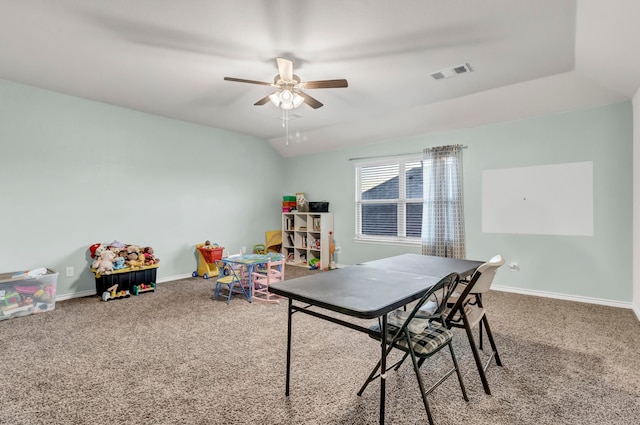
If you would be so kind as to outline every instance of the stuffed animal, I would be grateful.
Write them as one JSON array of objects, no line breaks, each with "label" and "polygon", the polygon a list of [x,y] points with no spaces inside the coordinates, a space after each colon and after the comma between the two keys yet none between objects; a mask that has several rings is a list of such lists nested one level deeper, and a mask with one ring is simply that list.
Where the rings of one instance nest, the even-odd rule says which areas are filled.
[{"label": "stuffed animal", "polygon": [[140,267],[144,265],[144,256],[140,252],[139,247],[135,245],[131,245],[127,247],[127,259],[125,262],[129,267],[134,268]]},{"label": "stuffed animal", "polygon": [[94,259],[98,256],[99,256],[99,252],[96,252],[98,249],[102,247],[102,244],[100,243],[96,243],[92,245],[91,245],[89,249],[91,258]]},{"label": "stuffed animal", "polygon": [[125,268],[125,261],[124,257],[120,256],[119,256],[114,260],[113,270],[119,270]]},{"label": "stuffed animal", "polygon": [[152,247],[145,247],[143,249],[144,265],[147,266],[155,264],[159,262],[159,259],[154,256],[154,251]]},{"label": "stuffed animal", "polygon": [[97,273],[104,274],[109,274],[113,271],[114,267],[114,263],[113,262],[116,258],[115,254],[109,250],[102,250],[99,258],[93,262],[92,267],[96,269]]}]

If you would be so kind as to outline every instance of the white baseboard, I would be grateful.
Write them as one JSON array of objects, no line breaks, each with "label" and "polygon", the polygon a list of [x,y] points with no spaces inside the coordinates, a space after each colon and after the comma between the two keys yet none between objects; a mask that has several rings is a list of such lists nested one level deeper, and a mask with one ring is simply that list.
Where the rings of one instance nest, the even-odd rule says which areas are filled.
[{"label": "white baseboard", "polygon": [[[518,288],[496,285],[492,285],[491,288],[493,290],[543,297],[579,302],[585,303],[602,305],[628,309],[633,309],[632,303],[598,298],[578,296],[544,291]],[[638,312],[635,308],[634,310],[639,319]]]},{"label": "white baseboard", "polygon": [[[589,297],[570,295],[544,291],[518,288],[496,285],[492,285],[491,289],[499,291],[550,298],[572,301],[609,306],[628,309],[632,309],[639,321],[640,319],[640,308],[629,302],[625,302]],[[79,297],[91,296],[96,295],[96,290],[89,290],[68,294],[60,294],[56,296],[56,301],[61,301]],[[163,283],[192,277],[192,273],[180,275],[170,276],[159,279],[157,283]],[[336,264],[337,268],[342,268],[347,266]]]},{"label": "white baseboard", "polygon": [[69,294],[56,294],[56,299],[55,297],[56,302],[70,299],[75,298],[90,296],[93,296],[97,294],[95,289],[91,290],[85,291],[71,293]]},{"label": "white baseboard", "polygon": [[179,275],[165,277],[157,280],[157,283],[163,283],[182,279],[189,278],[193,277],[191,273],[187,274]]}]

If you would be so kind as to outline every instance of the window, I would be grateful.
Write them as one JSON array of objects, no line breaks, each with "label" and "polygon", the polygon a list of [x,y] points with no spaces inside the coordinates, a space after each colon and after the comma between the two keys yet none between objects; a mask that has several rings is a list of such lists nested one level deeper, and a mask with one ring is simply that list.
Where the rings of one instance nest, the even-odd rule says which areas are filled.
[{"label": "window", "polygon": [[420,244],[422,224],[423,192],[423,176],[421,155],[411,157],[397,158],[373,162],[356,164],[356,239],[370,241]]}]

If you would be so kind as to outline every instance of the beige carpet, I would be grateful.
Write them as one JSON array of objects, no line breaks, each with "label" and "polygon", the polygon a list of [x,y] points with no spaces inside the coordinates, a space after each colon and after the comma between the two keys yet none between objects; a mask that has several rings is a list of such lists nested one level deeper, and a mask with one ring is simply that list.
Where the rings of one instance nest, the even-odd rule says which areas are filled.
[{"label": "beige carpet", "polygon": [[[304,315],[294,315],[291,397],[284,397],[287,318],[285,301],[275,306],[234,297],[230,304],[212,300],[213,281],[195,278],[160,284],[157,292],[104,303],[93,297],[58,302],[55,311],[0,322],[0,424],[291,424],[374,424],[378,422],[379,383],[372,383],[361,398],[355,394],[376,362],[380,347],[366,335]],[[464,403],[455,377],[442,384],[429,398],[436,424],[640,424],[640,324],[631,311],[492,291],[484,300],[505,367],[490,366],[488,376],[493,395],[485,396],[464,334],[456,330],[456,348],[470,399]],[[413,369],[406,363],[399,372],[388,373],[387,424],[427,424]],[[445,353],[423,366],[423,377],[432,381],[434,368],[449,366],[450,359]],[[289,267],[288,278],[300,271]]]}]

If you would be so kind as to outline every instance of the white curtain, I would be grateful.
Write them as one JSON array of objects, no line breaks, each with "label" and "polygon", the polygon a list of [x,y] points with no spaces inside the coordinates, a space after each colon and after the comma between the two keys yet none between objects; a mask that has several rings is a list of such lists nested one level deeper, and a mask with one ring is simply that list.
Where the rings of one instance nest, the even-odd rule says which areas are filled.
[{"label": "white curtain", "polygon": [[424,196],[422,231],[422,254],[454,258],[465,258],[465,242],[462,181],[462,146],[458,145],[424,148],[423,165],[423,174]]}]

